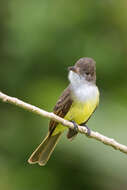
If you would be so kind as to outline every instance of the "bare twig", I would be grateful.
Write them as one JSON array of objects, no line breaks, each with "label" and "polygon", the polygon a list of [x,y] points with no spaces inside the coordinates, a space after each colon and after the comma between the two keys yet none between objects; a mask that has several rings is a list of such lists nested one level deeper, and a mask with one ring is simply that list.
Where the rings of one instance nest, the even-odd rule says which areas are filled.
[{"label": "bare twig", "polygon": [[[16,98],[12,97],[9,96],[1,92],[0,93],[0,100],[3,100],[1,101],[6,102],[17,106],[34,113],[38,115],[40,115],[49,118],[58,122],[69,128],[73,129],[74,127],[72,123],[58,116],[51,112],[48,112],[37,107],[24,102]],[[105,144],[111,146],[115,149],[127,154],[127,146],[123,145],[119,143],[113,139],[107,137],[97,132],[91,131],[90,135],[89,137],[93,138],[99,141],[100,141]],[[83,134],[87,135],[87,128],[83,126],[78,126],[78,132],[79,132]]]}]

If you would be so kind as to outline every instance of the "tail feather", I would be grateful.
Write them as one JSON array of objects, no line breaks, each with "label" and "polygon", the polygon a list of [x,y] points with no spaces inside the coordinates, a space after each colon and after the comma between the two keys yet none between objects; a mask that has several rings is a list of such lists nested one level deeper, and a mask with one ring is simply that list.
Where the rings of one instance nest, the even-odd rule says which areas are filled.
[{"label": "tail feather", "polygon": [[50,157],[57,143],[57,141],[58,141],[61,134],[62,133],[59,133],[57,134],[53,136],[52,136],[48,134],[48,135],[43,141],[32,154],[29,159],[28,162],[31,164],[33,164],[37,163],[42,166],[46,164]]}]

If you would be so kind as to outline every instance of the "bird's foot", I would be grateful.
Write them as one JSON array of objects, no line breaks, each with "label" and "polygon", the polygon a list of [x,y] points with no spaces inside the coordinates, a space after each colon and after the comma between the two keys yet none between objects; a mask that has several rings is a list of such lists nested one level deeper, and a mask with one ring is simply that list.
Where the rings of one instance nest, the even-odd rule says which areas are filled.
[{"label": "bird's foot", "polygon": [[90,136],[91,134],[91,129],[89,128],[88,127],[86,124],[84,125],[87,129],[87,136]]},{"label": "bird's foot", "polygon": [[73,123],[74,129],[72,129],[76,131],[74,132],[78,132],[78,126],[76,122],[72,120],[71,122]]},{"label": "bird's foot", "polygon": [[79,125],[83,126],[87,128],[87,134],[85,135],[90,136],[91,134],[91,129],[89,128],[88,127],[85,123],[83,123]]}]

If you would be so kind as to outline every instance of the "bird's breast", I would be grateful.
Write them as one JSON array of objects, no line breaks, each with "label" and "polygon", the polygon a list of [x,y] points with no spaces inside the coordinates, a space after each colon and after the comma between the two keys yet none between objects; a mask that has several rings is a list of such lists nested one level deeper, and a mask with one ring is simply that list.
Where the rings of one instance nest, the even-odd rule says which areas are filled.
[{"label": "bird's breast", "polygon": [[84,103],[88,101],[96,101],[96,100],[99,96],[99,92],[97,86],[95,85],[84,84],[84,85],[72,87],[72,92],[71,90],[72,95],[72,99],[75,101],[84,102]]},{"label": "bird's breast", "polygon": [[83,123],[88,120],[92,113],[93,113],[99,102],[99,93],[98,89],[95,85],[91,86],[93,85],[89,86],[84,86],[78,88],[74,90],[76,91],[72,91],[72,94],[73,102],[71,107],[65,118],[69,120],[73,120],[77,123],[79,124]]},{"label": "bird's breast", "polygon": [[[78,87],[72,91],[72,96],[73,102],[70,108],[64,118],[67,120],[71,121],[72,120],[79,124],[86,122],[92,114],[96,108],[99,102],[99,92],[97,87],[95,86],[86,86],[84,87],[78,88]],[[58,134],[56,133],[62,132],[67,128],[59,123],[58,125],[53,133],[53,135]]]}]

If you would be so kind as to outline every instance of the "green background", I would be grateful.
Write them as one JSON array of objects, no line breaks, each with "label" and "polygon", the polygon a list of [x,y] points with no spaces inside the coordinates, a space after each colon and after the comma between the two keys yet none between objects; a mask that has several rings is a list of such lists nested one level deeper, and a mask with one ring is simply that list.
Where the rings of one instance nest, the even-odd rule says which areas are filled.
[{"label": "green background", "polygon": [[[97,84],[100,90],[101,95],[100,100],[100,105],[88,124],[89,128],[115,139],[119,142],[127,145],[127,1],[109,0],[71,0],[67,1],[61,0],[40,0],[34,1],[0,0],[0,90],[7,94],[18,98],[48,111],[52,111],[53,107],[64,88],[68,85],[67,74],[68,74],[67,67],[73,65],[80,57],[91,57],[96,60],[97,72]],[[9,190],[66,190],[76,189],[97,190],[101,189],[106,190],[121,190],[127,189],[127,155],[113,149],[93,139],[86,138],[85,136],[80,134],[70,143],[66,138],[66,133],[62,137],[47,165],[44,168],[37,165],[30,165],[26,162],[32,152],[46,135],[48,128],[49,120],[33,114],[14,106],[0,102],[0,189]]]}]

